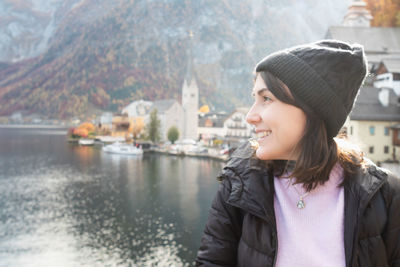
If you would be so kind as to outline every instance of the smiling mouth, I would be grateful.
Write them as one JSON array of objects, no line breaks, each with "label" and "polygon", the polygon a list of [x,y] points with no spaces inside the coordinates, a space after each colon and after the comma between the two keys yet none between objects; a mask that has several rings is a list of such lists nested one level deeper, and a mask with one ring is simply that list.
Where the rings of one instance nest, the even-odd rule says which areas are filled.
[{"label": "smiling mouth", "polygon": [[268,136],[273,132],[269,130],[268,131],[264,131],[257,133],[257,137],[259,138],[263,138]]}]

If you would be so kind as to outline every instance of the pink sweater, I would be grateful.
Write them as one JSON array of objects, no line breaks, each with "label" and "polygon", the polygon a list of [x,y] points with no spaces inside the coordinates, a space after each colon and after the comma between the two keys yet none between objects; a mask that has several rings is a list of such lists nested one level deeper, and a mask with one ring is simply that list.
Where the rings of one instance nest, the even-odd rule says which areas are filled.
[{"label": "pink sweater", "polygon": [[[300,267],[318,267],[322,266],[327,267],[338,267],[345,266],[344,234],[344,192],[343,187],[339,188],[337,186],[343,180],[343,169],[337,163],[331,172],[329,179],[323,186],[319,186],[308,194],[304,199],[305,205],[304,209],[299,209],[296,205],[299,199],[299,195],[289,183],[289,179],[275,177],[274,182],[275,191],[274,206],[276,217],[278,240],[278,251],[276,265],[278,267],[289,267],[293,266]],[[302,195],[306,193],[301,184],[295,185],[298,192]]]}]

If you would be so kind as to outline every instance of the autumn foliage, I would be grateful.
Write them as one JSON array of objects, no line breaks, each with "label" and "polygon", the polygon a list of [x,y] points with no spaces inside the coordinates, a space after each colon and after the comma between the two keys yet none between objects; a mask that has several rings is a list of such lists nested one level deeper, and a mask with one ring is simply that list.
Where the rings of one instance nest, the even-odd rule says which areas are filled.
[{"label": "autumn foliage", "polygon": [[400,0],[363,0],[367,3],[367,7],[371,13],[373,19],[370,26],[381,27],[400,27]]},{"label": "autumn foliage", "polygon": [[68,135],[75,138],[79,138],[83,137],[84,138],[89,137],[89,135],[93,135],[96,129],[96,127],[91,123],[86,122],[84,123],[83,123],[76,128],[70,128],[68,132]]},{"label": "autumn foliage", "polygon": [[74,135],[80,137],[88,137],[89,133],[87,130],[88,129],[80,128],[76,128],[73,132]]},{"label": "autumn foliage", "polygon": [[209,106],[208,105],[204,105],[200,107],[199,112],[202,113],[209,113],[210,111]]}]

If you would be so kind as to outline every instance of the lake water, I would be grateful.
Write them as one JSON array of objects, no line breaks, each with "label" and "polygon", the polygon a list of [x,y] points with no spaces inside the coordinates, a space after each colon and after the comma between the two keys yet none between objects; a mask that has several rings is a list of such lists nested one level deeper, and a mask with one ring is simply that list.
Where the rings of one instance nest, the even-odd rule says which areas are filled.
[{"label": "lake water", "polygon": [[221,162],[204,159],[176,157],[156,154],[146,154],[141,158],[103,153],[100,148],[71,145],[66,142],[65,130],[27,129],[0,129],[0,266],[189,266],[193,265],[211,203],[218,186],[216,177],[223,166]]}]

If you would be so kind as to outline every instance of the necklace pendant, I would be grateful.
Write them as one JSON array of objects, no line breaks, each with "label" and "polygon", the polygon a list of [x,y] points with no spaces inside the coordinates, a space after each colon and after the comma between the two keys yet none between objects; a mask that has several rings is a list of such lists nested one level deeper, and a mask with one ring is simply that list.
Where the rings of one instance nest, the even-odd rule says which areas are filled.
[{"label": "necklace pendant", "polygon": [[297,203],[297,208],[299,209],[303,209],[305,206],[305,201],[304,203],[303,199],[300,199]]}]

